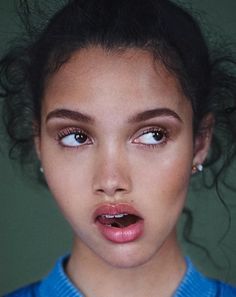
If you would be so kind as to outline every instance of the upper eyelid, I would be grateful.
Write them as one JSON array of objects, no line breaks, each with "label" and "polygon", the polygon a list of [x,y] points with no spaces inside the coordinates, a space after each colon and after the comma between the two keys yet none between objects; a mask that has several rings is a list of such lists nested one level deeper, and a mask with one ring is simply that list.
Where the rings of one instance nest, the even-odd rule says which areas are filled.
[{"label": "upper eyelid", "polygon": [[168,130],[166,128],[160,127],[152,127],[144,129],[141,133],[146,134],[144,133],[149,133],[159,131],[167,132]]},{"label": "upper eyelid", "polygon": [[74,121],[70,121],[58,120],[57,118],[53,119],[49,121],[48,122],[45,126],[45,128],[48,132],[49,134],[53,135],[53,134],[55,135],[63,131],[65,131],[69,129],[74,129],[74,131],[80,131],[85,133],[89,135],[91,135],[92,129],[92,127],[89,127],[91,126],[84,123],[78,123]]},{"label": "upper eyelid", "polygon": [[166,136],[169,136],[170,133],[170,129],[162,127],[163,126],[152,126],[148,127],[142,128],[137,131],[132,138],[136,138],[140,137],[145,134],[154,132],[158,131],[162,131]]},{"label": "upper eyelid", "polygon": [[146,135],[146,134],[158,132],[162,132],[164,137],[167,138],[169,138],[169,131],[168,133],[167,129],[161,128],[151,128],[144,130],[140,133],[134,137],[133,136],[134,140],[138,139],[138,138]]},{"label": "upper eyelid", "polygon": [[67,127],[69,128],[64,128],[59,130],[56,134],[56,138],[57,140],[61,140],[64,137],[78,133],[82,133],[87,134],[85,135],[89,138],[91,138],[88,132],[87,133],[84,129],[80,128],[72,127]]},{"label": "upper eyelid", "polygon": [[182,124],[172,119],[164,119],[156,118],[154,119],[148,120],[144,122],[140,123],[139,123],[136,125],[135,126],[137,130],[152,129],[160,129],[172,131],[173,130],[180,129]]}]

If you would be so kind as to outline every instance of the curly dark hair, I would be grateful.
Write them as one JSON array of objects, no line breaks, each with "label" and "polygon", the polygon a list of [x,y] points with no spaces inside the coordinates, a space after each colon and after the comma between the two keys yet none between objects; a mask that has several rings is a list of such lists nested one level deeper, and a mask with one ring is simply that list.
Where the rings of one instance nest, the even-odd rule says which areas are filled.
[{"label": "curly dark hair", "polygon": [[[34,165],[37,161],[34,145],[34,139],[40,132],[41,110],[41,103],[48,78],[54,74],[78,50],[92,46],[100,46],[106,51],[117,51],[133,48],[143,49],[151,53],[155,59],[161,61],[168,71],[172,73],[179,82],[184,94],[192,104],[193,114],[193,127],[195,135],[202,132],[201,122],[207,114],[213,113],[215,121],[215,126],[210,154],[204,165],[212,169],[213,182],[210,184],[218,186],[218,177],[228,166],[235,155],[236,144],[236,58],[229,45],[223,40],[211,38],[211,42],[204,35],[197,20],[184,8],[168,0],[67,0],[63,7],[59,7],[56,13],[50,10],[48,17],[38,5],[36,1],[18,0],[19,15],[25,30],[15,44],[0,61],[0,96],[3,102],[3,118],[10,143],[9,156],[21,160],[23,164],[29,163]],[[204,245],[194,242],[191,238],[191,232],[193,221],[191,211],[186,207],[184,211],[187,217],[183,233],[185,240],[204,249]],[[227,229],[219,241],[220,244],[231,227],[231,214],[228,206],[218,191],[218,197],[228,214],[228,224]],[[39,22],[35,21],[35,16],[39,16]]]},{"label": "curly dark hair", "polygon": [[200,122],[206,114],[213,113],[215,118],[215,129],[211,154],[206,163],[211,166],[224,152],[228,152],[224,167],[235,154],[236,127],[235,114],[236,89],[235,60],[232,53],[219,45],[215,47],[207,43],[196,20],[183,8],[168,0],[79,0],[69,1],[61,8],[42,26],[43,22],[37,26],[33,25],[31,21],[32,9],[27,1],[18,1],[20,16],[24,23],[25,33],[17,43],[0,61],[0,94],[3,99],[3,117],[6,128],[11,140],[10,156],[19,158],[24,161],[31,160],[34,155],[34,137],[39,131],[41,115],[41,100],[43,96],[45,84],[49,76],[53,75],[71,56],[77,50],[91,46],[100,46],[105,50],[114,51],[129,48],[142,48],[153,54],[154,58],[160,60],[168,70],[174,74],[179,81],[185,95],[191,102],[194,114],[194,134],[199,133]]}]

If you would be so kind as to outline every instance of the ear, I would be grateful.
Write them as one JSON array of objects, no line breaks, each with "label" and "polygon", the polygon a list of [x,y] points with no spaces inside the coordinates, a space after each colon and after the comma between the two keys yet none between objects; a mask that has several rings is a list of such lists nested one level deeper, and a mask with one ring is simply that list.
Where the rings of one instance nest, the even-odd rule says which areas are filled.
[{"label": "ear", "polygon": [[207,156],[210,146],[212,139],[213,130],[214,124],[214,117],[212,113],[208,113],[202,120],[200,124],[200,126],[195,137],[194,144],[194,148],[193,165],[203,164]]},{"label": "ear", "polygon": [[40,141],[40,137],[39,136],[35,136],[34,139],[35,150],[37,155],[38,159],[41,160],[41,156]]},{"label": "ear", "polygon": [[34,134],[34,144],[36,153],[39,160],[41,160],[41,145],[40,132],[39,125],[36,123],[35,122],[33,126]]}]

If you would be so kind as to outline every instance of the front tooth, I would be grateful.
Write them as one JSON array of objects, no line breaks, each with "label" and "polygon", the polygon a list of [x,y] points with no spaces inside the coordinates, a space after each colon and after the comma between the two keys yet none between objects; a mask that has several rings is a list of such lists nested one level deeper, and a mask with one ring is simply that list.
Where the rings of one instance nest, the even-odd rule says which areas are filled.
[{"label": "front tooth", "polygon": [[116,216],[115,214],[115,218],[121,218],[125,215],[121,214],[117,214]]},{"label": "front tooth", "polygon": [[110,219],[114,218],[116,216],[112,215],[104,215],[105,218]]},{"label": "front tooth", "polygon": [[128,214],[119,214],[115,215],[115,218],[121,218],[127,215]]},{"label": "front tooth", "polygon": [[102,215],[104,218],[108,219],[121,218],[127,215],[126,213],[123,214],[109,215],[108,214]]}]

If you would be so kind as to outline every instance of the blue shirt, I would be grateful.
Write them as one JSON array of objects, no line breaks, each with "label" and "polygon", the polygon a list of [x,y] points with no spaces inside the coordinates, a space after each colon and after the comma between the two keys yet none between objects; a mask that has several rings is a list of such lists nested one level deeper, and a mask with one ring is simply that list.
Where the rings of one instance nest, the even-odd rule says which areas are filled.
[{"label": "blue shirt", "polygon": [[[10,294],[6,295],[2,297],[84,297],[84,295],[74,286],[65,273],[63,266],[64,261],[66,261],[68,257],[64,257],[59,259],[54,268],[48,276],[42,280],[26,287],[18,290]],[[236,297],[236,288],[234,288],[221,282],[207,278],[197,271],[189,259],[187,259],[187,270],[184,277],[175,293],[174,293],[173,297]]]}]

